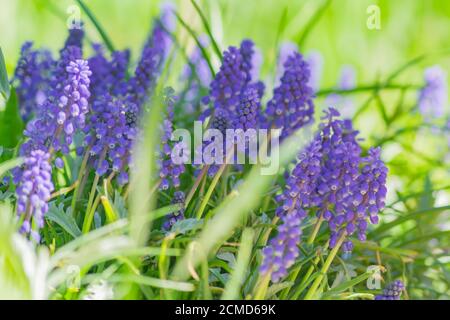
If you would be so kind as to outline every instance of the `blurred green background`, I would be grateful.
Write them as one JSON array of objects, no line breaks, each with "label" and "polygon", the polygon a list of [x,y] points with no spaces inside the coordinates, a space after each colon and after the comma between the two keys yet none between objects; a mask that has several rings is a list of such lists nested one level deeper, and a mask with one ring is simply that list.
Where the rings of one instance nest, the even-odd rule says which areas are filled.
[{"label": "blurred green background", "polygon": [[[406,60],[423,53],[438,53],[450,47],[450,38],[447,33],[450,28],[450,2],[440,0],[400,0],[392,1],[354,0],[334,0],[314,27],[306,41],[302,50],[317,49],[323,54],[325,61],[323,85],[333,85],[337,75],[337,70],[343,64],[352,64],[357,68],[359,81],[372,80],[377,73],[384,74]],[[239,43],[242,38],[251,37],[264,53],[265,59],[264,70],[269,71],[275,57],[275,48],[280,22],[284,15],[283,32],[278,37],[280,41],[285,40],[297,41],[304,27],[319,6],[326,1],[308,0],[267,0],[251,1],[228,0],[224,1],[199,1],[211,22],[213,33],[222,49],[229,45]],[[55,50],[59,49],[66,36],[65,22],[70,15],[67,11],[76,1],[64,0],[0,0],[1,9],[0,16],[0,43],[6,56],[9,70],[13,70],[22,42],[32,39],[38,46],[45,46]],[[131,47],[135,56],[147,34],[153,17],[158,13],[160,0],[90,0],[86,2],[98,18],[118,48]],[[197,30],[201,30],[201,23],[189,0],[176,1],[181,15]],[[381,30],[369,30],[366,25],[368,14],[366,10],[373,3],[381,8]],[[90,40],[100,41],[97,32],[87,20],[85,14],[81,12],[81,18],[87,22],[87,33]],[[450,61],[448,57],[439,62],[448,69]]]}]

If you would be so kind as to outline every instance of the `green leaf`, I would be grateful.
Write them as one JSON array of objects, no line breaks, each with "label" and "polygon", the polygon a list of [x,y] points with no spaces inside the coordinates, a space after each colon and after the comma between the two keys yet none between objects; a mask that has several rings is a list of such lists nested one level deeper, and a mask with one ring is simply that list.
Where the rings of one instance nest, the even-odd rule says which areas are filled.
[{"label": "green leaf", "polygon": [[7,148],[13,148],[17,145],[21,138],[23,133],[24,125],[19,113],[17,96],[14,89],[11,89],[9,98],[6,104],[5,108],[0,114],[0,145]]},{"label": "green leaf", "polygon": [[292,287],[294,284],[294,282],[290,282],[286,281],[288,282],[283,282],[275,284],[274,284],[267,289],[267,292],[265,298],[268,299],[276,295],[276,294],[284,289]]},{"label": "green leaf", "polygon": [[175,232],[181,234],[185,234],[190,231],[195,230],[199,228],[203,225],[203,220],[198,220],[194,218],[189,218],[191,219],[185,219],[177,221],[172,227],[170,231]]},{"label": "green leaf", "polygon": [[50,205],[49,211],[45,214],[46,219],[54,222],[61,226],[63,229],[75,238],[79,237],[81,235],[81,231],[72,216],[70,212],[70,207],[65,213],[63,204],[61,204],[57,207],[53,201]]},{"label": "green leaf", "polygon": [[120,218],[125,218],[128,214],[128,212],[126,208],[126,203],[124,199],[116,189],[115,191],[113,205],[115,211],[115,213],[116,211]]},{"label": "green leaf", "polygon": [[10,91],[10,87],[7,74],[6,67],[2,50],[0,47],[0,92],[7,100],[9,99]]},{"label": "green leaf", "polygon": [[344,291],[352,287],[369,278],[374,273],[368,272],[358,276],[357,277],[347,281],[326,292],[322,294],[322,298],[331,297],[329,296],[335,295]]}]

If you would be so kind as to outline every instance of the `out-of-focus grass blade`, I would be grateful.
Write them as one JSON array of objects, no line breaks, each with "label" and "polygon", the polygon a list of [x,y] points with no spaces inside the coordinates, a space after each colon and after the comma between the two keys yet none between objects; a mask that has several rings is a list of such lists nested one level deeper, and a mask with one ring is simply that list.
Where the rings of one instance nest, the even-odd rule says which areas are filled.
[{"label": "out-of-focus grass blade", "polygon": [[[263,196],[277,175],[265,175],[261,174],[262,166],[259,164],[254,166],[247,177],[241,185],[232,193],[217,207],[215,216],[209,220],[206,226],[195,241],[198,250],[190,256],[186,254],[176,265],[173,273],[174,279],[187,279],[190,275],[188,265],[195,268],[201,261],[201,256],[197,252],[208,255],[210,251],[229,237],[233,230],[260,202]],[[296,135],[290,137],[278,148],[273,148],[271,158],[273,161],[275,156],[279,156],[279,167],[284,167],[296,156],[298,152],[305,144],[310,142],[311,136],[310,127],[306,127],[299,130],[303,137]]]},{"label": "out-of-focus grass blade", "polygon": [[0,92],[6,100],[8,100],[10,91],[10,89],[7,72],[6,70],[6,66],[3,53],[1,47],[0,48]]},{"label": "out-of-focus grass blade", "polygon": [[355,242],[355,248],[358,248],[365,249],[373,251],[377,251],[393,256],[400,256],[413,257],[418,256],[419,252],[414,250],[401,248],[396,248],[382,247],[373,242],[367,241],[365,242]]},{"label": "out-of-focus grass blade", "polygon": [[330,5],[332,2],[332,0],[326,0],[324,4],[320,7],[317,10],[313,16],[311,17],[300,36],[298,41],[297,42],[300,49],[302,49],[302,47],[306,40],[308,36],[311,32],[316,24],[320,21],[320,19],[326,10]]},{"label": "out-of-focus grass blade", "polygon": [[287,23],[287,19],[288,7],[284,7],[284,8],[279,21],[276,35],[275,42],[274,50],[277,50],[280,37],[282,34],[285,28]]},{"label": "out-of-focus grass blade", "polygon": [[76,1],[80,6],[94,25],[104,42],[107,47],[111,52],[116,51],[112,42],[98,20],[94,15],[92,12],[82,0],[76,0]]},{"label": "out-of-focus grass blade", "polygon": [[0,178],[2,178],[5,173],[9,170],[21,165],[23,162],[23,158],[17,158],[13,159],[0,163]]},{"label": "out-of-focus grass blade", "polygon": [[176,11],[175,14],[178,20],[181,24],[188,32],[194,39],[197,45],[200,49],[202,53],[202,54],[206,61],[210,70],[212,77],[215,77],[215,72],[208,55],[205,49],[202,45],[194,31],[189,26],[181,17]]},{"label": "out-of-focus grass blade", "polygon": [[254,230],[248,228],[243,231],[241,239],[239,252],[238,253],[236,265],[230,279],[226,285],[224,293],[222,296],[223,301],[224,300],[240,299],[239,290],[244,281],[245,275],[248,270],[248,265],[251,255],[252,248],[253,246]]},{"label": "out-of-focus grass blade", "polygon": [[191,0],[192,3],[200,17],[202,21],[203,25],[206,30],[214,49],[214,50],[220,61],[223,61],[222,51],[220,49],[215,39],[212,34],[211,29],[207,20],[205,16],[195,0]]},{"label": "out-of-focus grass blade", "polygon": [[146,217],[153,206],[154,200],[153,196],[149,197],[148,195],[151,189],[151,183],[153,180],[153,173],[156,168],[156,161],[154,152],[157,148],[160,132],[161,114],[163,107],[162,95],[160,85],[148,100],[149,107],[144,109],[150,110],[145,116],[148,118],[143,120],[143,139],[137,143],[134,149],[134,157],[133,161],[135,165],[131,171],[130,196],[129,210],[130,214],[130,234],[137,244],[145,244],[150,227],[150,222]]},{"label": "out-of-focus grass blade", "polygon": [[421,236],[411,239],[403,241],[398,245],[400,246],[404,246],[408,245],[412,243],[418,243],[416,242],[424,243],[428,240],[436,238],[443,238],[450,239],[450,230],[446,230],[448,231],[441,231],[435,232]]},{"label": "out-of-focus grass blade", "polygon": [[414,219],[419,216],[425,214],[437,214],[445,210],[446,210],[450,209],[450,206],[444,206],[440,207],[437,207],[420,210],[416,211],[400,217],[393,221],[382,225],[377,228],[369,234],[368,238],[371,239],[380,235],[392,228],[403,223],[404,222],[409,220]]},{"label": "out-of-focus grass blade", "polygon": [[150,286],[165,289],[169,289],[179,291],[184,291],[189,292],[194,290],[195,288],[192,283],[184,282],[180,282],[169,280],[163,280],[156,278],[149,277],[138,275],[134,275],[130,274],[128,275],[115,275],[109,278],[108,277],[108,281],[113,282],[130,282],[138,284]]}]

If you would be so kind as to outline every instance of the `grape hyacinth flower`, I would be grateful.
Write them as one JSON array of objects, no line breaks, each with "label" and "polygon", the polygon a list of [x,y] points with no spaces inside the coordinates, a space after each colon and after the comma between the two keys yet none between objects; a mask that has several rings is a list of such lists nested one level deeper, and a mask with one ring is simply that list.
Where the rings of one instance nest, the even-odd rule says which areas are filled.
[{"label": "grape hyacinth flower", "polygon": [[444,115],[448,106],[447,76],[445,72],[441,67],[436,65],[428,68],[425,70],[424,75],[425,85],[419,93],[418,102],[419,111],[427,118],[438,118]]},{"label": "grape hyacinth flower", "polygon": [[281,83],[274,91],[273,98],[267,103],[267,115],[268,127],[282,128],[281,139],[285,138],[306,124],[310,123],[313,119],[314,106],[313,101],[313,92],[311,88],[308,84],[310,76],[310,70],[308,65],[299,53],[293,53],[287,60],[284,65],[285,71],[281,79]]},{"label": "grape hyacinth flower", "polygon": [[257,129],[257,122],[258,112],[260,109],[260,98],[258,90],[255,86],[249,85],[244,91],[241,96],[239,103],[237,107],[235,116],[233,122],[233,129],[241,129],[245,131],[249,129]]},{"label": "grape hyacinth flower", "polygon": [[263,273],[271,272],[271,278],[273,282],[277,282],[287,274],[287,271],[294,263],[299,254],[298,245],[300,241],[301,231],[300,227],[302,220],[308,215],[304,208],[309,208],[317,203],[317,199],[314,186],[315,186],[320,173],[320,160],[322,156],[320,150],[320,145],[316,140],[304,150],[300,155],[299,162],[288,179],[286,188],[283,193],[275,199],[283,204],[277,210],[277,215],[281,217],[282,223],[277,236],[270,240],[269,244],[263,251],[263,261],[260,270]]},{"label": "grape hyacinth flower", "polygon": [[21,49],[21,54],[14,75],[13,81],[19,101],[20,111],[22,118],[26,121],[30,119],[38,110],[41,105],[45,102],[48,89],[48,83],[54,62],[50,52],[46,50],[32,50],[32,42],[25,42]]},{"label": "grape hyacinth flower", "polygon": [[383,294],[375,296],[375,300],[400,300],[401,295],[405,287],[402,281],[398,280],[396,280],[385,287],[384,291],[383,289]]},{"label": "grape hyacinth flower", "polygon": [[[61,150],[64,154],[69,152],[69,146],[72,142],[74,133],[78,129],[83,129],[85,125],[85,118],[88,111],[88,100],[90,96],[89,86],[90,84],[90,77],[92,73],[86,60],[79,59],[70,62],[66,69],[67,75],[67,79],[64,85],[63,94],[59,97],[58,101],[49,112],[53,111],[56,116],[56,123],[58,127],[55,131],[55,138],[53,141],[52,147],[57,151]],[[49,118],[53,115],[48,114]]]},{"label": "grape hyacinth flower", "polygon": [[[173,117],[174,113],[173,109],[176,98],[173,95],[173,89],[166,89],[166,93],[165,102],[167,106],[167,117],[163,122],[162,128],[163,132],[161,137],[162,143],[159,162],[160,168],[160,174],[161,182],[159,186],[161,190],[167,190],[171,185],[175,188],[180,187],[180,175],[185,172],[184,160],[188,155],[182,153],[185,148],[181,145],[185,142],[181,141],[176,143],[172,143],[171,138],[173,130]],[[178,159],[174,159],[172,155],[175,151]]]},{"label": "grape hyacinth flower", "polygon": [[298,48],[296,44],[291,42],[283,42],[280,47],[278,54],[277,63],[276,74],[276,78],[275,85],[278,86],[280,82],[281,78],[285,71],[285,67],[284,66],[288,59],[288,57],[296,53],[298,53]]},{"label": "grape hyacinth flower", "polygon": [[240,49],[231,46],[223,55],[223,62],[218,73],[211,83],[209,96],[204,100],[213,102],[213,106],[215,110],[222,109],[232,113],[234,112],[238,104],[243,88],[249,83],[250,79],[252,44],[247,40],[242,43]]},{"label": "grape hyacinth flower", "polygon": [[95,44],[93,46],[95,53],[88,61],[92,73],[90,89],[91,93],[91,101],[94,101],[98,98],[106,94],[122,95],[126,95],[126,85],[125,83],[126,73],[130,56],[129,50],[119,51],[115,51],[111,54],[111,58],[109,61],[104,53],[104,49],[101,45]]},{"label": "grape hyacinth flower", "polygon": [[57,81],[53,80],[57,85],[51,90],[51,94],[42,106],[36,119],[28,123],[24,133],[29,139],[22,145],[20,155],[28,155],[33,150],[38,149],[48,151],[60,151],[66,155],[69,151],[69,146],[72,142],[76,130],[80,130],[84,127],[86,115],[88,111],[88,100],[90,95],[89,88],[91,72],[88,65],[87,61],[80,59],[70,62],[66,65],[65,74]]},{"label": "grape hyacinth flower", "polygon": [[320,52],[314,50],[314,51],[309,52],[307,56],[306,57],[306,61],[309,65],[311,74],[310,79],[308,85],[312,88],[314,92],[318,91],[322,75],[323,63],[323,58]]},{"label": "grape hyacinth flower", "polygon": [[184,212],[185,196],[184,192],[180,191],[176,191],[173,196],[171,203],[172,204],[179,204],[183,206],[178,210],[168,215],[165,222],[163,224],[163,229],[167,231],[171,229],[171,228],[176,222],[184,219]]},{"label": "grape hyacinth flower", "polygon": [[[283,220],[295,211],[301,221],[309,210],[316,212],[319,219],[327,221],[330,232],[329,244],[330,248],[334,248],[342,236],[342,248],[344,252],[351,252],[353,248],[351,238],[356,232],[360,241],[365,241],[368,221],[374,224],[378,223],[378,212],[385,207],[387,168],[380,158],[380,148],[369,149],[367,156],[361,156],[361,148],[356,137],[358,132],[353,129],[350,121],[338,119],[339,113],[331,107],[325,114],[324,121],[320,126],[319,131],[312,142],[299,157],[299,161],[288,178],[284,192],[275,199],[281,204],[275,212]],[[285,269],[280,269],[279,265],[272,266],[273,259],[264,253],[262,270],[270,270],[275,273],[274,281],[278,280],[286,274],[285,270],[294,263],[290,258],[290,263],[284,263]],[[270,254],[283,258],[284,249],[275,250],[272,243],[268,245],[272,247]],[[297,237],[296,246],[301,241]]]},{"label": "grape hyacinth flower", "polygon": [[130,59],[130,50],[126,49],[122,51],[114,51],[112,54],[110,64],[110,68],[111,86],[110,90],[112,94],[117,95],[126,95],[126,79],[127,71]]},{"label": "grape hyacinth flower", "polygon": [[129,81],[128,86],[128,98],[130,102],[138,107],[139,115],[143,105],[147,99],[153,88],[156,84],[156,81],[168,52],[169,52],[172,40],[167,32],[170,32],[171,24],[171,20],[174,16],[169,4],[163,8],[161,17],[154,22],[154,25],[150,36],[146,42],[142,51],[141,57],[136,68],[134,75]]},{"label": "grape hyacinth flower", "polygon": [[65,42],[64,46],[62,50],[63,51],[69,47],[74,46],[79,48],[82,49],[82,44],[84,37],[84,30],[82,24],[78,26],[74,26],[74,27],[69,29],[69,34]]},{"label": "grape hyacinth flower", "polygon": [[84,129],[86,135],[84,144],[88,149],[90,154],[91,160],[94,160],[94,166],[98,175],[101,176],[114,172],[118,174],[118,181],[121,186],[128,182],[128,174],[126,171],[130,158],[130,152],[136,133],[136,127],[127,125],[126,110],[126,105],[123,98],[116,98],[108,94],[106,94],[93,103],[92,108],[92,112],[89,123]]},{"label": "grape hyacinth flower", "polygon": [[48,209],[48,201],[54,188],[51,178],[51,165],[49,164],[50,154],[41,150],[34,150],[25,158],[23,166],[19,168],[19,173],[15,175],[14,181],[17,185],[17,212],[22,221],[21,232],[27,234],[31,234],[36,241],[39,241],[39,236],[37,232],[32,230],[32,224],[34,223],[38,229],[44,227],[44,216]]},{"label": "grape hyacinth flower", "polygon": [[289,267],[293,265],[299,254],[298,244],[301,233],[300,225],[303,218],[302,215],[304,213],[293,210],[283,217],[283,222],[278,228],[278,233],[276,237],[270,240],[269,245],[263,249],[263,253],[264,259],[260,269],[260,272],[264,274],[271,271],[271,279],[273,282],[277,282],[286,275]]}]

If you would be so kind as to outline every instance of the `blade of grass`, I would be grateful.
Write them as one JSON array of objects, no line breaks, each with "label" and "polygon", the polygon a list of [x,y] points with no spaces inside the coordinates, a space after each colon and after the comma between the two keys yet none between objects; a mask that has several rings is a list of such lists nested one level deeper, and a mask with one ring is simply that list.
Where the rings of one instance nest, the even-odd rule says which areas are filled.
[{"label": "blade of grass", "polygon": [[215,72],[208,55],[205,49],[202,45],[200,41],[194,31],[189,26],[181,17],[178,13],[175,12],[177,19],[181,24],[188,32],[194,39],[197,45],[201,51],[203,56],[205,59],[208,65],[210,71],[213,78],[215,77]]},{"label": "blade of grass", "polygon": [[6,70],[6,66],[3,53],[1,47],[0,48],[0,92],[7,101],[9,99],[10,87],[8,79],[7,71]]},{"label": "blade of grass", "polygon": [[302,49],[302,47],[308,36],[314,28],[315,26],[320,20],[322,16],[326,10],[331,4],[333,0],[326,0],[324,4],[317,9],[317,10],[308,22],[303,31],[297,42],[300,49]]},{"label": "blade of grass", "polygon": [[446,210],[450,209],[450,206],[441,206],[443,207],[426,208],[428,209],[420,210],[416,211],[400,217],[393,221],[388,223],[386,223],[380,226],[370,233],[368,237],[369,239],[373,239],[391,229],[392,228],[405,222],[416,218],[424,214],[437,214],[445,210]]},{"label": "blade of grass", "polygon": [[80,6],[82,9],[86,14],[93,24],[97,30],[105,44],[110,51],[110,52],[114,52],[115,50],[114,46],[111,40],[103,28],[98,20],[92,12],[85,3],[81,0],[76,0],[76,1]]},{"label": "blade of grass", "polygon": [[222,52],[219,47],[215,39],[212,34],[211,29],[207,20],[205,16],[195,0],[191,0],[191,2],[195,8],[201,19],[204,27],[209,37],[215,52],[217,56],[220,60],[222,63],[223,59]]},{"label": "blade of grass", "polygon": [[353,279],[347,281],[324,293],[322,294],[322,298],[326,298],[331,296],[336,295],[352,287],[369,278],[374,273],[368,272],[360,275]]},{"label": "blade of grass", "polygon": [[230,279],[226,284],[224,293],[221,298],[223,300],[231,300],[240,298],[239,292],[240,288],[244,281],[245,275],[248,270],[248,266],[251,254],[252,247],[254,235],[254,230],[246,227],[242,234],[239,252],[238,252],[236,265]]}]

